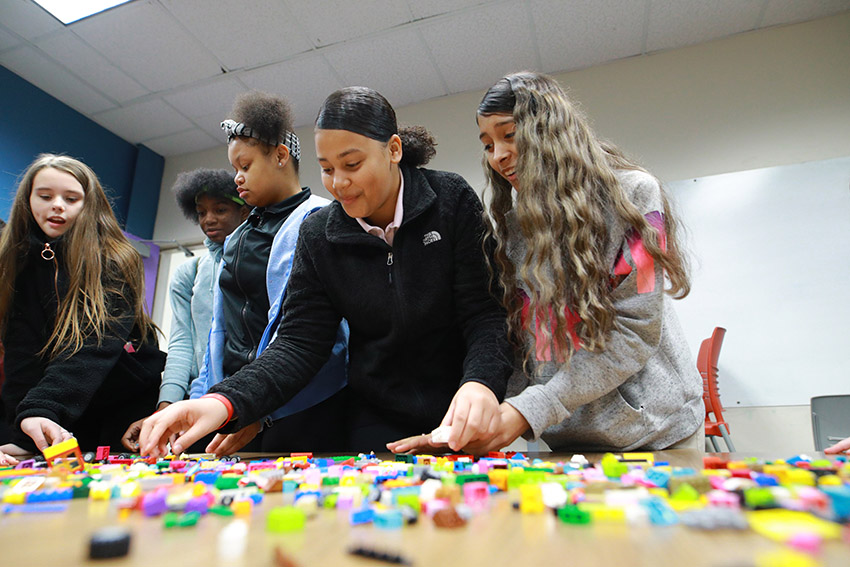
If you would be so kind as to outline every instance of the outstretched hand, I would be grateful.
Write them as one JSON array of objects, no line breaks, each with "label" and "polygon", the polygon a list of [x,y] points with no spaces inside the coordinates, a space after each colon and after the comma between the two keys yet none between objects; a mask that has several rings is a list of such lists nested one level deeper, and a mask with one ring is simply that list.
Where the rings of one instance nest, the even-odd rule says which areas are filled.
[{"label": "outstretched hand", "polygon": [[141,418],[130,425],[125,432],[121,440],[123,446],[127,449],[133,452],[139,452],[139,436],[141,432],[142,426],[146,418]]},{"label": "outstretched hand", "polygon": [[846,454],[850,455],[850,437],[848,437],[831,446],[824,449],[824,453],[829,454],[836,454],[844,452]]},{"label": "outstretched hand", "polygon": [[455,395],[446,414],[441,422],[442,426],[452,426],[447,445],[454,451],[459,451],[473,440],[488,441],[499,432],[500,422],[499,403],[494,393],[486,386],[477,382],[467,382],[461,386]]},{"label": "outstretched hand", "polygon": [[227,420],[228,411],[224,404],[214,398],[200,398],[175,403],[145,419],[139,437],[140,454],[160,458],[167,454],[167,446],[170,439],[172,453],[179,454],[205,435],[219,428]]},{"label": "outstretched hand", "polygon": [[29,458],[33,455],[28,451],[12,443],[8,443],[0,446],[0,466],[13,466],[19,464],[22,458]]},{"label": "outstretched hand", "polygon": [[22,420],[20,424],[21,430],[29,436],[34,442],[39,451],[43,451],[50,446],[70,439],[73,435],[57,423],[47,418],[41,417],[30,417]]},{"label": "outstretched hand", "polygon": [[474,440],[463,449],[473,455],[483,455],[493,451],[498,451],[509,445],[527,431],[530,427],[529,423],[522,414],[506,401],[499,405],[500,419],[500,428],[496,435],[488,439],[479,440]]},{"label": "outstretched hand", "polygon": [[231,434],[217,434],[206,448],[206,452],[213,453],[217,456],[230,455],[238,451],[254,439],[261,429],[262,422],[257,422]]}]

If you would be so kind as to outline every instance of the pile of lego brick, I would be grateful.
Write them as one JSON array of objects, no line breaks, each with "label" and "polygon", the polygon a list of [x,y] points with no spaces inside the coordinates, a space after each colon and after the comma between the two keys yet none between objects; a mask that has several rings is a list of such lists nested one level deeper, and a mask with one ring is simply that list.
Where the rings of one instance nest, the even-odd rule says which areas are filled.
[{"label": "pile of lego brick", "polygon": [[[681,524],[693,529],[751,529],[783,541],[801,552],[816,553],[824,539],[847,537],[846,523],[850,520],[850,465],[842,457],[835,461],[800,458],[771,462],[757,460],[729,461],[706,456],[702,470],[677,467],[654,461],[652,453],[607,454],[595,465],[576,454],[570,461],[550,462],[513,453],[494,453],[482,458],[459,455],[437,456],[396,456],[394,461],[381,460],[373,454],[319,458],[308,452],[270,460],[215,459],[212,455],[186,455],[156,459],[109,454],[107,449],[83,456],[73,440],[45,451],[45,460],[24,462],[15,467],[0,468],[0,496],[4,514],[62,512],[74,498],[111,501],[122,513],[160,517],[165,529],[193,526],[206,515],[233,516],[265,515],[264,528],[272,532],[298,531],[324,509],[343,511],[352,526],[372,525],[375,529],[396,530],[418,521],[430,521],[439,527],[461,529],[473,516],[489,512],[495,498],[508,498],[520,514],[554,513],[561,522],[575,526],[603,522],[661,525]],[[221,530],[219,546],[223,553],[237,553],[247,527]],[[377,552],[357,548],[351,552],[386,560]],[[788,533],[789,522],[797,526]]]}]

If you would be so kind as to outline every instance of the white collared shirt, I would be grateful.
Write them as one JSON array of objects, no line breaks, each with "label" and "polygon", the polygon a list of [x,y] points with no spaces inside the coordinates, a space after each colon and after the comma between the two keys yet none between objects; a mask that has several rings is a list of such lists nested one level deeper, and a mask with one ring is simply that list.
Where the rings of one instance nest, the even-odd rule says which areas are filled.
[{"label": "white collared shirt", "polygon": [[393,220],[383,229],[379,227],[368,224],[363,218],[355,218],[360,226],[367,232],[382,239],[388,244],[392,246],[395,233],[402,222],[403,216],[403,198],[404,182],[402,177],[400,183]]}]

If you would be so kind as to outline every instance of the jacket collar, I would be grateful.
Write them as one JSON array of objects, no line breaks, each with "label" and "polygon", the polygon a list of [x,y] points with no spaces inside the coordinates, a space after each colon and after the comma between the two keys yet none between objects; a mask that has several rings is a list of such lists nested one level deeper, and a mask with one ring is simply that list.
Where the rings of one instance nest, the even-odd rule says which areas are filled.
[{"label": "jacket collar", "polygon": [[205,236],[204,244],[208,250],[210,255],[216,263],[220,260],[222,255],[224,244],[213,241],[209,238]]},{"label": "jacket collar", "polygon": [[[404,216],[399,230],[403,229],[407,224],[427,210],[436,202],[437,196],[422,172],[418,168],[401,165],[400,169],[403,177],[405,189],[403,195]],[[363,244],[390,247],[379,238],[369,234],[357,223],[355,219],[348,216],[338,201],[333,201],[330,206],[325,228],[326,236],[329,242],[338,243]]]}]

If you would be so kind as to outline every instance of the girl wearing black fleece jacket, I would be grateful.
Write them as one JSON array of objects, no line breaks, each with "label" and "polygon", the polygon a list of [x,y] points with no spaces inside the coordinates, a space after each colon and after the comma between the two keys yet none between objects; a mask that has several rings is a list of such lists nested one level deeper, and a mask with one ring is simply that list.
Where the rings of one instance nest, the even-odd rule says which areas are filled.
[{"label": "girl wearing black fleece jacket", "polygon": [[15,461],[9,454],[32,452],[75,436],[84,449],[92,450],[99,445],[121,446],[121,434],[131,422],[143,416],[156,401],[165,355],[157,349],[156,329],[145,310],[142,259],[122,233],[94,171],[79,161],[65,156],[45,154],[38,157],[23,176],[13,204],[8,225],[0,240],[0,326],[6,351],[5,366],[6,377],[1,394],[3,416],[12,427],[12,443],[0,446],[0,465]]},{"label": "girl wearing black fleece jacket", "polygon": [[140,443],[146,454],[161,455],[170,435],[185,432],[172,449],[177,451],[205,433],[225,425],[225,431],[241,427],[296,395],[327,357],[340,318],[349,321],[350,450],[378,449],[395,440],[442,425],[452,426],[448,445],[457,451],[473,441],[489,438],[499,429],[498,403],[503,397],[512,366],[505,325],[505,313],[489,292],[487,270],[482,250],[483,223],[481,202],[466,182],[455,174],[419,169],[434,154],[432,138],[421,128],[398,131],[393,107],[378,93],[364,87],[351,87],[332,94],[322,105],[316,124],[316,146],[324,184],[337,201],[308,218],[302,226],[284,309],[286,313],[275,342],[251,365],[210,389],[216,398],[177,403],[146,421]]}]

